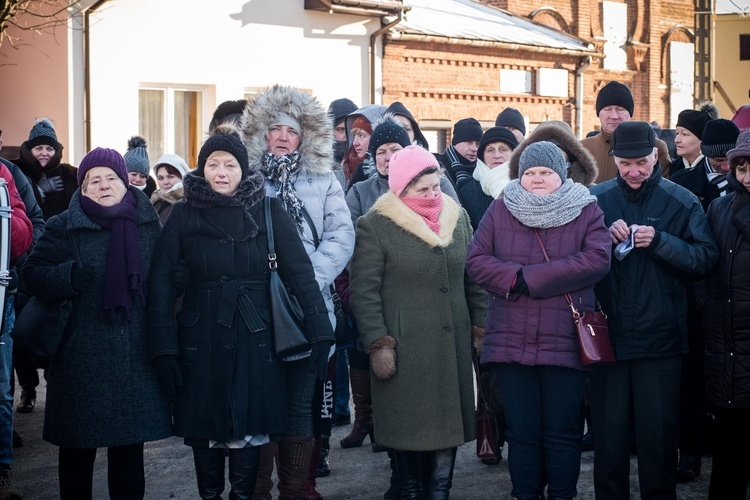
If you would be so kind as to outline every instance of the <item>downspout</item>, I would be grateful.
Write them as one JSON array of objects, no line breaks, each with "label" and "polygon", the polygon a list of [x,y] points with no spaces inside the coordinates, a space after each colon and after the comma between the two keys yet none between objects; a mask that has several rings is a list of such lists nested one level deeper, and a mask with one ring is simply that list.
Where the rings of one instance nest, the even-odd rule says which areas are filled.
[{"label": "downspout", "polygon": [[91,147],[91,93],[90,50],[90,29],[91,23],[90,18],[90,14],[95,12],[103,5],[110,0],[99,0],[84,12],[84,28],[83,32],[84,40],[84,112],[85,134],[85,140],[84,147],[85,151],[89,151]]},{"label": "downspout", "polygon": [[375,63],[376,59],[375,54],[375,45],[378,37],[382,34],[402,21],[404,11],[399,9],[397,19],[375,31],[370,37],[370,81],[369,85],[370,89],[370,104],[374,104],[375,98]]},{"label": "downspout", "polygon": [[577,135],[579,140],[583,138],[583,99],[584,91],[583,72],[591,65],[592,58],[589,56],[581,58],[581,64],[577,67],[575,72],[576,78],[576,94],[575,98],[576,112],[576,123]]}]

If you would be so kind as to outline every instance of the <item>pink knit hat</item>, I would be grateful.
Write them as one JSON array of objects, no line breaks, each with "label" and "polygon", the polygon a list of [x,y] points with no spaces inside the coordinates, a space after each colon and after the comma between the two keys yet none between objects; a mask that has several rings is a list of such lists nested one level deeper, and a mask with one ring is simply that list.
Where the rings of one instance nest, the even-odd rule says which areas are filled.
[{"label": "pink knit hat", "polygon": [[399,196],[400,196],[407,185],[418,175],[424,170],[430,167],[438,167],[439,165],[434,155],[423,148],[415,145],[410,145],[405,148],[394,153],[389,162],[389,188]]}]

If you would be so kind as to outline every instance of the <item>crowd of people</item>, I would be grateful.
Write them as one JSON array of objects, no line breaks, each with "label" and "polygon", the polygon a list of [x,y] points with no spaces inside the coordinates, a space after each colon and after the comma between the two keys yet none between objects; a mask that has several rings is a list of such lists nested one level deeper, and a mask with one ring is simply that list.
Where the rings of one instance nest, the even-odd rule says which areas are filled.
[{"label": "crowd of people", "polygon": [[[270,499],[275,468],[280,499],[320,500],[316,479],[330,474],[331,426],[352,425],[340,447],[361,447],[367,437],[374,452],[387,452],[392,472],[384,499],[449,499],[458,447],[476,439],[474,364],[494,412],[498,438],[493,466],[506,458],[515,500],[576,499],[582,450],[594,448],[594,491],[599,500],[630,498],[630,454],[636,452],[641,499],[676,499],[676,485],[699,477],[703,458],[711,456],[710,500],[746,499],[750,460],[741,450],[750,442],[750,279],[750,134],[708,104],[678,114],[674,159],[649,122],[632,120],[636,104],[628,87],[613,80],[595,98],[600,129],[580,141],[565,121],[547,121],[527,134],[528,122],[520,110],[505,107],[486,131],[474,116],[456,121],[444,152],[432,154],[418,120],[402,102],[360,107],[345,97],[324,108],[316,98],[297,88],[275,85],[249,100],[226,101],[217,107],[194,166],[170,152],[151,164],[145,137],[130,137],[125,154],[102,146],[89,151],[76,167],[62,162],[63,150],[50,119],[36,120],[16,159],[0,158],[0,174],[11,197],[11,285],[5,301],[0,351],[0,499],[22,499],[11,478],[13,447],[23,442],[13,431],[14,369],[21,390],[15,412],[34,412],[40,368],[47,383],[43,438],[59,448],[59,495],[62,500],[91,498],[96,449],[106,447],[110,498],[144,498],[144,443],[179,435],[192,450],[198,495],[205,499],[221,499],[228,469],[230,499]],[[16,318],[31,297],[43,301],[73,299],[73,310],[54,358],[44,364],[11,336]],[[299,305],[307,345],[294,354],[277,354],[276,301],[269,292],[270,273],[276,272]],[[592,367],[582,365],[573,314],[599,309],[606,313],[615,362]]]}]

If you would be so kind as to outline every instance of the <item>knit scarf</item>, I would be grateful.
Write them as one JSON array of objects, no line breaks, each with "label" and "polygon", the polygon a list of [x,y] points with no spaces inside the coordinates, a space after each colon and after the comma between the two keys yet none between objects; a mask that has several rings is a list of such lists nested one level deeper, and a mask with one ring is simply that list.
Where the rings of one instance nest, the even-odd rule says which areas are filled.
[{"label": "knit scarf", "polygon": [[596,202],[596,197],[590,194],[588,189],[583,185],[568,179],[554,192],[547,195],[541,196],[531,193],[522,187],[519,179],[514,179],[503,189],[503,198],[506,206],[513,216],[527,227],[543,229],[562,226],[574,220],[578,217],[585,206]]},{"label": "knit scarf", "polygon": [[425,222],[432,231],[439,235],[440,225],[439,217],[443,203],[443,199],[441,194],[432,198],[418,197],[402,197],[401,199],[406,206],[416,213],[420,215]]},{"label": "knit scarf", "polygon": [[456,151],[453,145],[451,145],[445,150],[445,154],[449,159],[451,163],[451,168],[454,173],[458,169],[465,169],[469,168],[471,170],[476,166],[476,162],[470,162],[461,155]]},{"label": "knit scarf", "polygon": [[494,199],[498,198],[502,193],[505,186],[510,182],[509,171],[509,162],[506,162],[492,169],[491,169],[482,161],[478,159],[477,165],[473,173],[473,178],[479,182],[483,192]]},{"label": "knit scarf", "polygon": [[297,194],[294,185],[294,176],[298,173],[301,168],[299,161],[300,157],[299,152],[295,152],[279,157],[267,152],[262,159],[261,168],[262,172],[273,182],[277,190],[277,195],[281,200],[287,212],[296,223],[300,232],[303,230],[303,218],[302,211],[304,204]]},{"label": "knit scarf", "polygon": [[118,311],[122,312],[124,322],[130,323],[132,310],[137,299],[145,305],[146,287],[142,258],[139,246],[136,224],[138,220],[137,202],[132,192],[127,191],[121,202],[113,206],[105,207],[84,196],[80,197],[82,210],[88,218],[110,232],[110,237],[107,255],[102,304],[102,315],[113,322],[117,316]]}]

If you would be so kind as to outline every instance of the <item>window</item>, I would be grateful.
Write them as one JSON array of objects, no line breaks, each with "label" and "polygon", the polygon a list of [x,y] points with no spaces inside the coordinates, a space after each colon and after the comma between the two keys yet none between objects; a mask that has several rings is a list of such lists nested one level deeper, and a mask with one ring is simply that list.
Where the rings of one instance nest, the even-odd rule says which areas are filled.
[{"label": "window", "polygon": [[174,153],[184,158],[191,168],[197,164],[198,153],[203,137],[205,106],[204,90],[166,86],[162,87],[151,86],[139,89],[139,133],[147,139],[150,159],[153,164],[163,153]]},{"label": "window", "polygon": [[740,42],[740,48],[739,52],[741,61],[745,61],[750,60],[750,34],[739,34]]},{"label": "window", "polygon": [[517,94],[526,93],[531,93],[531,72],[526,70],[502,69],[501,68],[499,77],[500,81],[499,88],[500,92]]},{"label": "window", "polygon": [[627,41],[627,5],[623,3],[605,1],[602,3],[603,15],[603,20],[602,24],[603,34],[606,41],[603,48],[604,55],[603,66],[604,69],[622,71],[627,69],[627,54],[625,45]]}]

